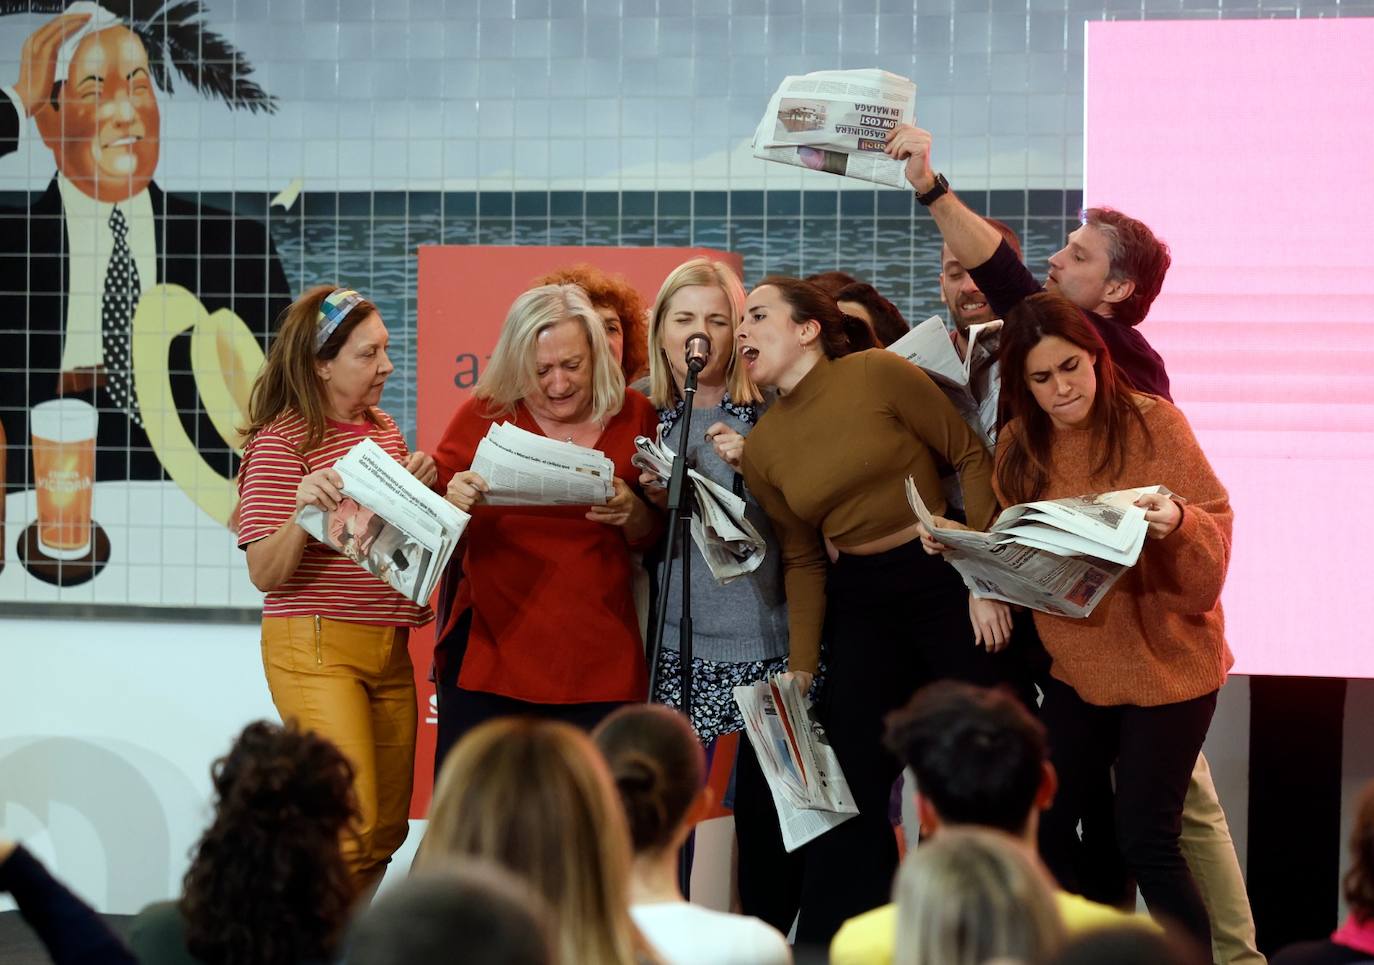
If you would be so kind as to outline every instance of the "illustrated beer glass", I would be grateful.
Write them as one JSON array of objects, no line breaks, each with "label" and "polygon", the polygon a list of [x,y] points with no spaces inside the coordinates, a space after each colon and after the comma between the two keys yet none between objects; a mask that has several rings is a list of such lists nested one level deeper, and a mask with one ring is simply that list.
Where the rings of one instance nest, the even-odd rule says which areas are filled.
[{"label": "illustrated beer glass", "polygon": [[95,406],[75,398],[60,398],[35,405],[31,413],[33,467],[37,501],[38,540],[42,551],[52,559],[80,560],[90,552],[92,531],[91,522],[92,489],[98,416]]}]

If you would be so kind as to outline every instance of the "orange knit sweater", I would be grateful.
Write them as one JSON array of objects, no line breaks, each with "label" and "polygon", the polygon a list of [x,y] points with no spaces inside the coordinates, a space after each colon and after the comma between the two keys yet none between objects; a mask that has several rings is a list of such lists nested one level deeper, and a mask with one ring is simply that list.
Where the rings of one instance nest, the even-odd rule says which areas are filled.
[{"label": "orange knit sweater", "polygon": [[[1220,599],[1230,555],[1233,514],[1226,490],[1217,479],[1182,413],[1169,402],[1148,395],[1137,397],[1153,440],[1152,452],[1134,419],[1129,423],[1126,467],[1115,479],[1091,476],[1100,454],[1091,450],[1090,430],[1057,430],[1053,437],[1048,485],[1042,499],[1160,484],[1187,500],[1179,527],[1163,540],[1147,539],[1140,558],[1086,620],[1034,612],[1036,627],[1053,660],[1052,673],[1092,704],[1153,706],[1193,699],[1220,688],[1234,660],[1224,638],[1224,622]],[[998,440],[999,455],[1018,433],[1018,420],[1006,425]],[[1006,494],[994,483],[999,499],[1006,503]]]}]

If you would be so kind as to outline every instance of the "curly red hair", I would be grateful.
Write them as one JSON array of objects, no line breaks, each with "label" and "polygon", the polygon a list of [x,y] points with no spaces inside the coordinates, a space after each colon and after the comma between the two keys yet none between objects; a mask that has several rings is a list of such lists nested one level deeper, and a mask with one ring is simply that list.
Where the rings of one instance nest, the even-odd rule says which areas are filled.
[{"label": "curly red hair", "polygon": [[646,328],[646,304],[638,292],[622,275],[608,273],[586,262],[557,269],[535,280],[532,285],[573,284],[583,289],[595,308],[611,308],[620,320],[623,332],[623,351],[621,366],[628,384],[647,373],[648,350]]}]

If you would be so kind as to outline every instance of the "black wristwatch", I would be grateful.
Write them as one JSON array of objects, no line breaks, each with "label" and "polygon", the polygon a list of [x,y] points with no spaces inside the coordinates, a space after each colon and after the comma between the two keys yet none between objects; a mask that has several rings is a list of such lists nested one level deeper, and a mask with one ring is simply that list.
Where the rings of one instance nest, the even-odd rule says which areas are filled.
[{"label": "black wristwatch", "polygon": [[916,194],[916,199],[922,206],[928,206],[948,192],[949,188],[948,181],[942,173],[936,173],[933,186],[928,192]]}]

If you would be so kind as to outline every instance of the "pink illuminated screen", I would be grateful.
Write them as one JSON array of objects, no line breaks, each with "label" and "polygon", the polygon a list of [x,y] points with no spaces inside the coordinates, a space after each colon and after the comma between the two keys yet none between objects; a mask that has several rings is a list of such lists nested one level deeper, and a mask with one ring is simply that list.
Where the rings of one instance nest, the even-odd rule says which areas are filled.
[{"label": "pink illuminated screen", "polygon": [[1175,395],[1232,497],[1236,518],[1232,559],[1224,601],[1236,673],[1374,678],[1374,386],[1374,35],[1374,19],[1335,20],[1093,23],[1088,26],[1085,108],[1085,205],[1109,205],[1143,220],[1171,245],[1174,260],[1164,288],[1141,331],[1165,358]]}]

